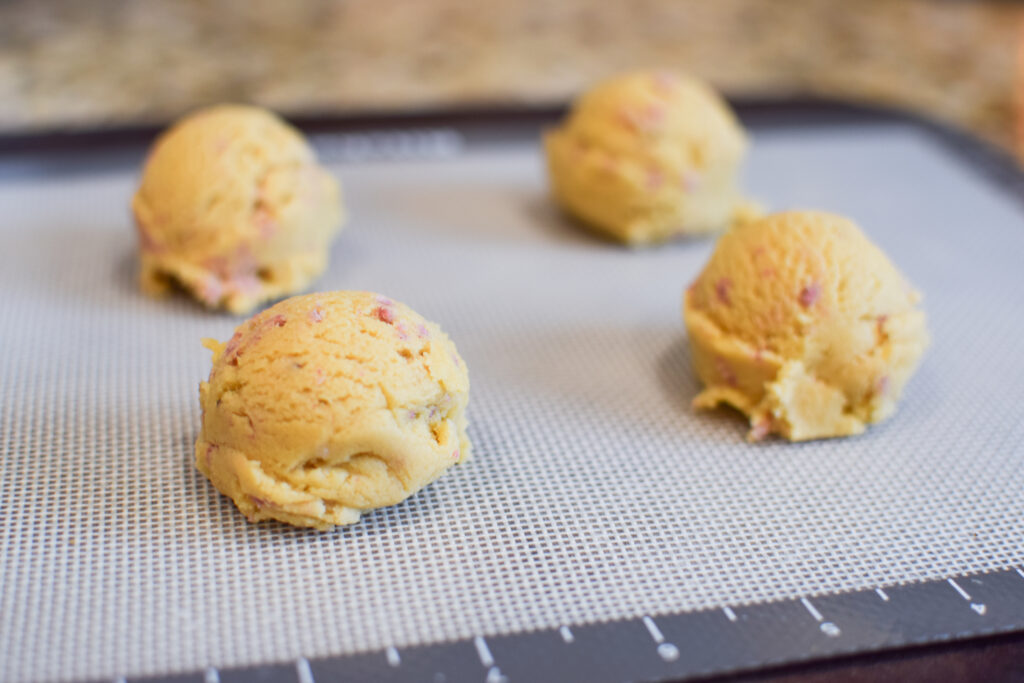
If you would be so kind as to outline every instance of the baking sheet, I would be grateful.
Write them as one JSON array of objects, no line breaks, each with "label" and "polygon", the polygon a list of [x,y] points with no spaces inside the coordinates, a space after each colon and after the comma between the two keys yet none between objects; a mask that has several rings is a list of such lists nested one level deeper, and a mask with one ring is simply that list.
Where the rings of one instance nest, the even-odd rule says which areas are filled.
[{"label": "baking sheet", "polygon": [[[524,139],[447,150],[436,159],[336,162],[352,215],[318,289],[376,289],[407,303],[448,330],[471,369],[471,432],[477,456],[404,504],[368,515],[359,525],[324,534],[270,524],[250,525],[191,466],[191,446],[198,428],[197,385],[210,368],[200,337],[227,338],[240,319],[206,312],[184,299],[152,301],[137,293],[128,211],[139,158],[58,167],[6,167],[0,185],[0,602],[0,680],[59,680],[159,673],[280,661],[839,591],[1005,567],[1024,562],[1024,360],[1016,350],[1024,331],[1020,262],[1024,249],[1022,207],[916,125],[852,125],[756,127],[746,184],[770,208],[822,207],[852,216],[924,293],[934,341],[895,418],[858,438],[802,444],[746,444],[744,421],[729,413],[695,414],[687,405],[697,390],[680,315],[681,294],[710,252],[708,240],[684,241],[653,250],[630,251],[593,238],[565,221],[548,204],[538,148]],[[346,144],[322,135],[327,156]]]}]

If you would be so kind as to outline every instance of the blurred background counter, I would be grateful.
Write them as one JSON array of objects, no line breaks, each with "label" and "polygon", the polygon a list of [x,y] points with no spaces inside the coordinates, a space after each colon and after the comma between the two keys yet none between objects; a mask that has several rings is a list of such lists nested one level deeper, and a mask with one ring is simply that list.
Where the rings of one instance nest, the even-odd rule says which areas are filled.
[{"label": "blurred background counter", "polygon": [[1006,149],[1013,148],[1016,121],[1015,96],[1023,6],[1015,3],[938,0],[619,0],[314,0],[229,2],[225,0],[93,0],[89,2],[0,0],[0,135],[165,123],[189,109],[219,101],[247,101],[267,106],[288,115],[356,113],[563,102],[586,85],[608,74],[639,66],[667,66],[701,75],[733,97],[782,99],[796,95],[825,96],[902,108],[965,128]]}]

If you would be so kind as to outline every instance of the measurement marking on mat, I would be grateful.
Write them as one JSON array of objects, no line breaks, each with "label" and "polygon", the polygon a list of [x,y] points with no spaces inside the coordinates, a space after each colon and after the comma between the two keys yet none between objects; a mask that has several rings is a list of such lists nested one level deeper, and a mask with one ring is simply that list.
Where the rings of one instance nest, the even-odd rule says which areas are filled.
[{"label": "measurement marking on mat", "polygon": [[801,598],[800,601],[816,621],[820,622],[819,628],[821,632],[830,637],[837,637],[842,634],[840,628],[835,624],[829,621],[824,621],[824,617],[810,601],[808,598]]},{"label": "measurement marking on mat", "polygon": [[220,679],[218,670],[213,667],[208,667],[204,673],[204,683],[220,683]]},{"label": "measurement marking on mat", "polygon": [[876,593],[882,601],[889,602],[890,598],[881,587],[875,589]]},{"label": "measurement marking on mat", "polygon": [[389,665],[393,667],[397,667],[401,664],[401,659],[399,653],[396,648],[392,647],[388,647],[385,652],[386,659]]},{"label": "measurement marking on mat", "polygon": [[559,632],[562,638],[565,643],[570,643],[574,642],[574,636],[568,626],[560,626]]},{"label": "measurement marking on mat", "polygon": [[296,662],[296,670],[299,683],[314,683],[314,679],[308,660],[301,656]]},{"label": "measurement marking on mat", "polygon": [[677,660],[681,654],[678,649],[674,644],[665,642],[667,643],[661,643],[657,648],[657,653],[664,661],[669,662]]},{"label": "measurement marking on mat", "polygon": [[973,602],[971,596],[958,584],[952,578],[948,578],[947,581],[951,587],[953,587],[962,598],[970,603],[970,608],[979,615],[984,616],[988,610],[984,603],[977,603]]},{"label": "measurement marking on mat", "polygon": [[492,655],[483,637],[477,636],[473,641],[480,660],[484,667],[491,667],[495,663]]},{"label": "measurement marking on mat", "polygon": [[726,606],[722,608],[724,613],[729,620],[729,621],[733,622],[737,621],[737,617],[733,610],[730,607]]},{"label": "measurement marking on mat", "polygon": [[645,626],[656,643],[663,643],[665,639],[662,633],[651,617],[645,615],[642,619]]},{"label": "measurement marking on mat", "polygon": [[508,683],[508,678],[502,674],[499,668],[493,665],[489,670],[484,683]]},{"label": "measurement marking on mat", "polygon": [[1019,568],[1014,567],[1017,574],[1021,576],[1021,578],[1024,578],[1024,571],[1023,571]]},{"label": "measurement marking on mat", "polygon": [[970,601],[971,597],[960,585],[956,583],[954,579],[948,577],[947,581],[951,587],[953,587],[961,597],[965,600]]},{"label": "measurement marking on mat", "polygon": [[801,598],[800,601],[811,615],[819,622],[823,621],[823,617],[822,615],[807,598]]}]

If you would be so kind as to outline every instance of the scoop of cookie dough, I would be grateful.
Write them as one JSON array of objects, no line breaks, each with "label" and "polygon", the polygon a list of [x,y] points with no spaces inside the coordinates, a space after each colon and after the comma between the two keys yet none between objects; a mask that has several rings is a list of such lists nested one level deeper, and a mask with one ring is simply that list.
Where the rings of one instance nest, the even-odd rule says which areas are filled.
[{"label": "scoop of cookie dough", "polygon": [[734,227],[721,237],[706,267],[685,294],[683,314],[690,338],[695,369],[705,387],[693,402],[700,408],[710,408],[724,402],[740,410],[750,418],[750,440],[758,440],[774,432],[793,441],[862,433],[867,424],[889,418],[929,342],[924,315],[917,307],[920,298],[881,250],[871,243],[852,221],[827,213],[793,210]]},{"label": "scoop of cookie dough", "polygon": [[149,155],[132,206],[140,244],[142,290],[161,295],[175,283],[210,308],[224,308],[235,313],[247,312],[260,302],[302,290],[326,268],[328,245],[340,227],[342,214],[337,181],[317,163],[314,152],[299,132],[268,111],[249,106],[221,105],[188,115],[159,137]]},{"label": "scoop of cookie dough", "polygon": [[677,74],[640,72],[620,76],[597,85],[576,102],[564,124],[546,133],[544,140],[550,181],[555,199],[565,210],[586,224],[618,240],[635,245],[662,241],[679,234],[705,233],[728,227],[737,212],[745,213],[736,178],[747,146],[745,133],[724,100],[706,84]]},{"label": "scoop of cookie dough", "polygon": [[195,446],[197,468],[252,521],[275,519],[295,525],[323,529],[358,521],[362,512],[402,501],[471,455],[465,414],[469,388],[467,369],[450,340],[439,328],[404,305],[370,292],[341,292],[301,295],[283,301],[245,321],[226,344],[206,340],[214,355],[209,380],[200,384],[202,427]]}]

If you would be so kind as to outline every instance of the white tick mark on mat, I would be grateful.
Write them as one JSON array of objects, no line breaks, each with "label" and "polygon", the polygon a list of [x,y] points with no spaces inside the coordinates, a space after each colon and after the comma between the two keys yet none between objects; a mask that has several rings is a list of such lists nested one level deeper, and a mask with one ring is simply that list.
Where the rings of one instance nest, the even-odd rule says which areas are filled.
[{"label": "white tick mark on mat", "polygon": [[952,578],[948,578],[947,581],[951,587],[953,587],[964,600],[971,601],[971,596],[958,584]]},{"label": "white tick mark on mat", "polygon": [[559,632],[562,638],[565,643],[570,643],[574,642],[574,636],[568,626],[560,626]]},{"label": "white tick mark on mat", "polygon": [[299,683],[314,683],[314,678],[308,661],[305,657],[297,659],[296,664],[296,670]]},{"label": "white tick mark on mat", "polygon": [[730,607],[726,606],[722,608],[725,615],[731,623],[737,621],[737,617],[733,610]]},{"label": "white tick mark on mat", "polygon": [[480,660],[484,667],[490,667],[494,665],[494,659],[483,637],[477,636],[473,641]]},{"label": "white tick mark on mat", "polygon": [[801,598],[801,602],[807,610],[817,621],[821,622],[823,619],[822,615],[807,598]]},{"label": "white tick mark on mat", "polygon": [[385,654],[388,664],[393,667],[398,667],[401,662],[400,656],[396,648],[392,647],[388,647],[385,652]]},{"label": "white tick mark on mat", "polygon": [[665,639],[659,628],[649,616],[644,616],[642,620],[645,626],[656,643],[662,643]]},{"label": "white tick mark on mat", "polygon": [[889,602],[890,598],[881,587],[875,589],[876,593],[882,601]]}]

